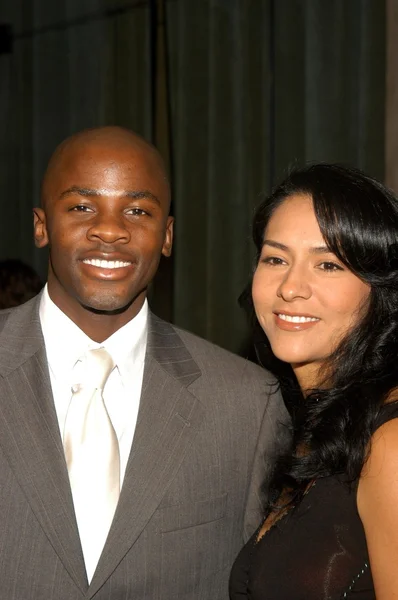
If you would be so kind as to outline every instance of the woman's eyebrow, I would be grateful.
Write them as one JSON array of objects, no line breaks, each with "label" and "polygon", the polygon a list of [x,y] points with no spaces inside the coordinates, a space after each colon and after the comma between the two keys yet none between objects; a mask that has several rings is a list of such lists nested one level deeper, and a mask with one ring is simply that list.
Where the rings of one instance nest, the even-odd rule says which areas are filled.
[{"label": "woman's eyebrow", "polygon": [[[266,245],[286,252],[290,250],[289,246],[273,240],[269,239],[265,239],[262,246]],[[312,254],[319,254],[334,253],[325,245],[321,246],[310,247],[309,251]]]}]

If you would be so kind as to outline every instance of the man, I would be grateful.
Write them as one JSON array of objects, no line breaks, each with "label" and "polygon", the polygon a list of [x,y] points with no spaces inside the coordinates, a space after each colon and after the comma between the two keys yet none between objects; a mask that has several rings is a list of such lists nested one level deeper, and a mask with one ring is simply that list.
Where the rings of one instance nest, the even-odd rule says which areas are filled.
[{"label": "man", "polygon": [[[270,376],[256,366],[159,319],[149,312],[145,295],[162,255],[170,256],[174,221],[169,215],[170,193],[164,166],[156,150],[135,134],[121,128],[107,127],[79,133],[65,141],[53,154],[43,181],[41,207],[34,210],[34,236],[37,247],[49,247],[48,284],[42,293],[25,305],[0,313],[0,597],[8,600],[155,599],[208,600],[226,599],[229,569],[246,536],[257,526],[261,513],[259,490],[283,437],[277,425],[287,418]],[[106,354],[107,371],[98,384],[90,359]]]}]

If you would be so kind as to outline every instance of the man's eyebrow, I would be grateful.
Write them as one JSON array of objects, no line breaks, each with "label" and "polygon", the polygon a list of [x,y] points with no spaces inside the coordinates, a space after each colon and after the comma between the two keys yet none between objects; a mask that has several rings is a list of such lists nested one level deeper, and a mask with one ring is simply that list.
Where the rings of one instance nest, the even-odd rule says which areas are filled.
[{"label": "man's eyebrow", "polygon": [[[273,240],[265,239],[263,243],[263,246],[267,245],[268,246],[287,252],[289,251],[289,247],[279,242]],[[320,246],[312,247],[308,250],[312,254],[322,254],[331,253],[333,254],[332,250],[325,245]]]},{"label": "man's eyebrow", "polygon": [[72,186],[66,190],[63,191],[60,196],[62,198],[69,195],[76,194],[89,197],[90,196],[97,196],[101,195],[99,190],[92,189],[88,188],[84,188],[77,186]]},{"label": "man's eyebrow", "polygon": [[[74,185],[69,188],[61,193],[60,197],[62,198],[69,195],[76,194],[85,197],[93,197],[105,195],[107,194],[107,190],[103,189],[96,189],[80,187]],[[149,199],[159,204],[160,204],[158,197],[148,190],[127,190],[123,192],[122,196],[134,199]]]},{"label": "man's eyebrow", "polygon": [[148,190],[133,191],[127,190],[124,194],[124,196],[129,197],[133,199],[148,199],[152,200],[157,203],[160,204],[158,197]]}]

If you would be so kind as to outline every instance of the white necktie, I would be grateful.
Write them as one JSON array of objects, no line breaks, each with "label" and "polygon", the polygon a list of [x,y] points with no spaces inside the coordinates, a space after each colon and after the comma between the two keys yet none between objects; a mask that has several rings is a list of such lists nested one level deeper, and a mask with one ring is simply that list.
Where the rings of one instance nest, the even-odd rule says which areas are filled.
[{"label": "white necktie", "polygon": [[96,350],[89,350],[84,357],[83,366],[88,384],[84,385],[77,391],[73,393],[66,419],[63,440],[79,533],[89,582],[92,577],[105,543],[118,501],[120,490],[120,462],[118,441],[102,396],[102,391],[114,365],[113,359],[103,347]]}]

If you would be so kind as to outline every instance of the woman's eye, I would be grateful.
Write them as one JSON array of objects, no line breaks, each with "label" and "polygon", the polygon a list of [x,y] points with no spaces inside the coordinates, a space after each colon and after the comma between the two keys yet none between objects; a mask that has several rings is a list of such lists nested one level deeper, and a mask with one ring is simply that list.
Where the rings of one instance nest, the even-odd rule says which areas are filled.
[{"label": "woman's eye", "polygon": [[330,262],[324,262],[319,265],[322,270],[329,272],[339,271],[343,271],[344,270],[339,264],[332,262],[328,261]]},{"label": "woman's eye", "polygon": [[285,264],[285,261],[278,257],[270,256],[262,259],[261,260],[262,263],[268,264],[272,266],[277,266]]}]

